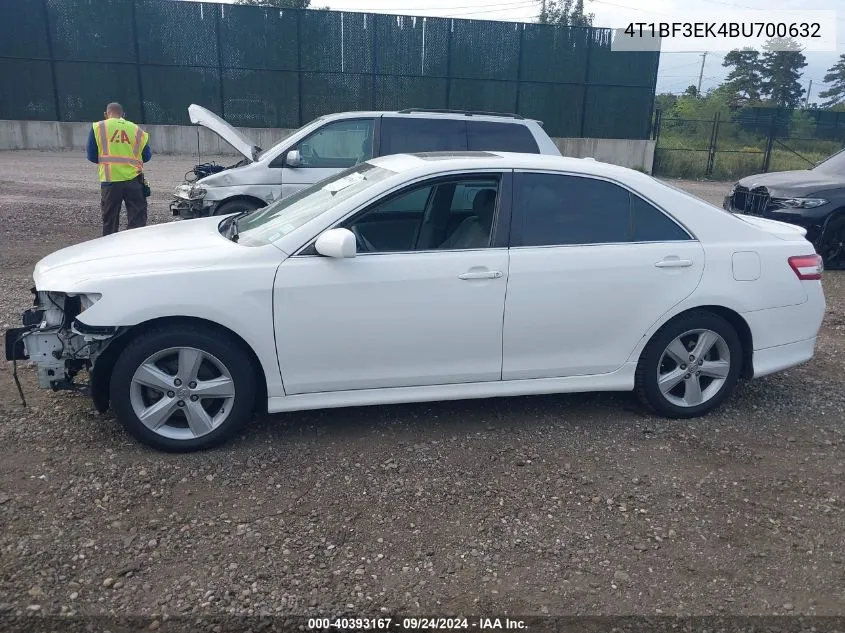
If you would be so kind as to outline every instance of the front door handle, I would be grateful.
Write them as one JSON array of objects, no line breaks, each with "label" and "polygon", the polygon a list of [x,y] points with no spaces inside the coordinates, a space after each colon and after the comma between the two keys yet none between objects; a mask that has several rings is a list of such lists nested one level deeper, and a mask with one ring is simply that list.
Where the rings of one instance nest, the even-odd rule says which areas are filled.
[{"label": "front door handle", "polygon": [[459,275],[458,278],[462,280],[493,279],[497,279],[502,277],[503,273],[499,271],[479,271],[477,272],[470,272],[464,273]]},{"label": "front door handle", "polygon": [[680,259],[674,256],[664,258],[664,259],[655,263],[654,265],[659,268],[676,268],[689,267],[693,265],[693,261],[686,259]]}]

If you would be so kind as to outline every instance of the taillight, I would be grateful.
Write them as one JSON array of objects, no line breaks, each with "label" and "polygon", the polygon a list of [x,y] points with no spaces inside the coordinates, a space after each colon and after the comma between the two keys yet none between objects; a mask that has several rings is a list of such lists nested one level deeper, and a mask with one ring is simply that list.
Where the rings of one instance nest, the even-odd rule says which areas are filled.
[{"label": "taillight", "polygon": [[820,255],[815,254],[813,255],[793,256],[788,259],[788,263],[800,280],[820,280],[823,269],[823,261]]}]

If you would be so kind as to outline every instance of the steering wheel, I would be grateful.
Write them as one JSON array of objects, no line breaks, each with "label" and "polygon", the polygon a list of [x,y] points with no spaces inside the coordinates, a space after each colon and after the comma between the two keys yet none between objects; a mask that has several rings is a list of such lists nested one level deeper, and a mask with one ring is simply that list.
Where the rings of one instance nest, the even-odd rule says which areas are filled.
[{"label": "steering wheel", "polygon": [[365,252],[372,252],[376,250],[374,246],[363,236],[356,225],[352,225],[351,230],[355,237],[360,251]]}]

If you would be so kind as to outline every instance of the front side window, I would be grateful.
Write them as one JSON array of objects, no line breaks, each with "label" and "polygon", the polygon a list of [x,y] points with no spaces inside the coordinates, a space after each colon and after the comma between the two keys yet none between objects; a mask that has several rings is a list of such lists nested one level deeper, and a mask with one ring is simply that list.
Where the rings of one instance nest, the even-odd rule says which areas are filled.
[{"label": "front side window", "polygon": [[381,253],[385,252],[477,249],[489,247],[493,235],[500,188],[499,176],[476,176],[471,178],[442,180],[411,187],[376,204],[343,224],[357,236],[359,252]]},{"label": "front side window", "polygon": [[297,147],[300,155],[300,168],[348,168],[373,157],[373,133],[374,123],[373,119],[354,119],[329,123],[301,141]]},{"label": "front side window", "polygon": [[367,163],[363,163],[301,190],[237,220],[239,243],[248,246],[261,245],[274,242],[316,218],[345,200],[394,175],[396,172]]},{"label": "front side window", "polygon": [[610,243],[678,241],[691,239],[685,230],[673,220],[645,200],[616,184],[596,178],[542,173],[518,173],[515,180],[515,202],[522,219],[520,245],[529,246],[606,244]]}]

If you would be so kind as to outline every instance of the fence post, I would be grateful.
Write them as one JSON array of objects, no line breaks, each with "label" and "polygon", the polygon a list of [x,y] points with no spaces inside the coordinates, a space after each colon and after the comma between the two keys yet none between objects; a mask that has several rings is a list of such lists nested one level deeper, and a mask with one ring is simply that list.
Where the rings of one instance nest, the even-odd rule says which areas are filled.
[{"label": "fence post", "polygon": [[296,10],[297,20],[297,84],[298,102],[297,106],[298,110],[298,123],[297,127],[303,126],[303,119],[302,104],[303,100],[302,89],[302,76],[303,72],[302,67],[302,23],[303,9]]},{"label": "fence post", "polygon": [[44,13],[44,20],[45,24],[47,48],[48,50],[54,106],[56,113],[56,120],[61,122],[62,118],[60,108],[60,102],[58,94],[54,55],[53,53],[52,40],[47,0],[42,0],[42,5]]},{"label": "fence post", "polygon": [[374,110],[381,109],[377,107],[376,101],[377,91],[376,87],[377,77],[377,70],[378,48],[376,20],[378,15],[374,14],[370,14],[364,19],[372,18],[372,67],[371,78],[372,82],[371,97],[371,109]]},{"label": "fence post", "polygon": [[520,98],[522,79],[522,71],[523,51],[525,27],[525,24],[519,24],[520,32],[518,47],[518,59],[517,78],[517,82],[514,113],[519,114],[520,110]]},{"label": "fence post", "polygon": [[659,140],[660,128],[662,120],[662,110],[658,108],[654,112],[654,123],[652,131],[652,139],[656,142]]},{"label": "fence post", "polygon": [[445,108],[449,110],[450,106],[451,85],[452,77],[452,44],[454,20],[450,18],[449,22],[447,42],[447,55],[446,66],[447,64],[446,73],[447,78],[446,95],[446,101]]},{"label": "fence post", "polygon": [[584,85],[584,92],[580,111],[581,118],[580,137],[585,139],[586,116],[587,102],[588,96],[591,65],[591,51],[594,38],[594,31],[591,29],[586,29],[587,33],[587,45],[586,49]]},{"label": "fence post", "polygon": [[136,67],[136,76],[138,88],[140,111],[140,123],[146,123],[146,117],[142,79],[140,60],[140,49],[138,36],[137,19],[136,13],[137,9],[137,0],[132,0],[132,29]]},{"label": "fence post", "polygon": [[221,33],[221,26],[222,16],[225,5],[220,3],[216,12],[215,31],[217,51],[218,86],[221,113],[219,114],[225,121],[225,107],[223,83],[223,69],[222,56]]},{"label": "fence post", "polygon": [[714,116],[713,125],[711,129],[711,135],[708,156],[708,160],[705,172],[705,178],[709,178],[712,174],[714,165],[715,156],[718,133],[720,122],[720,113],[718,110]]},{"label": "fence post", "polygon": [[768,131],[767,141],[764,153],[762,169],[763,173],[768,172],[770,167],[771,157],[776,133],[777,117],[773,115],[770,120],[769,133]]}]

